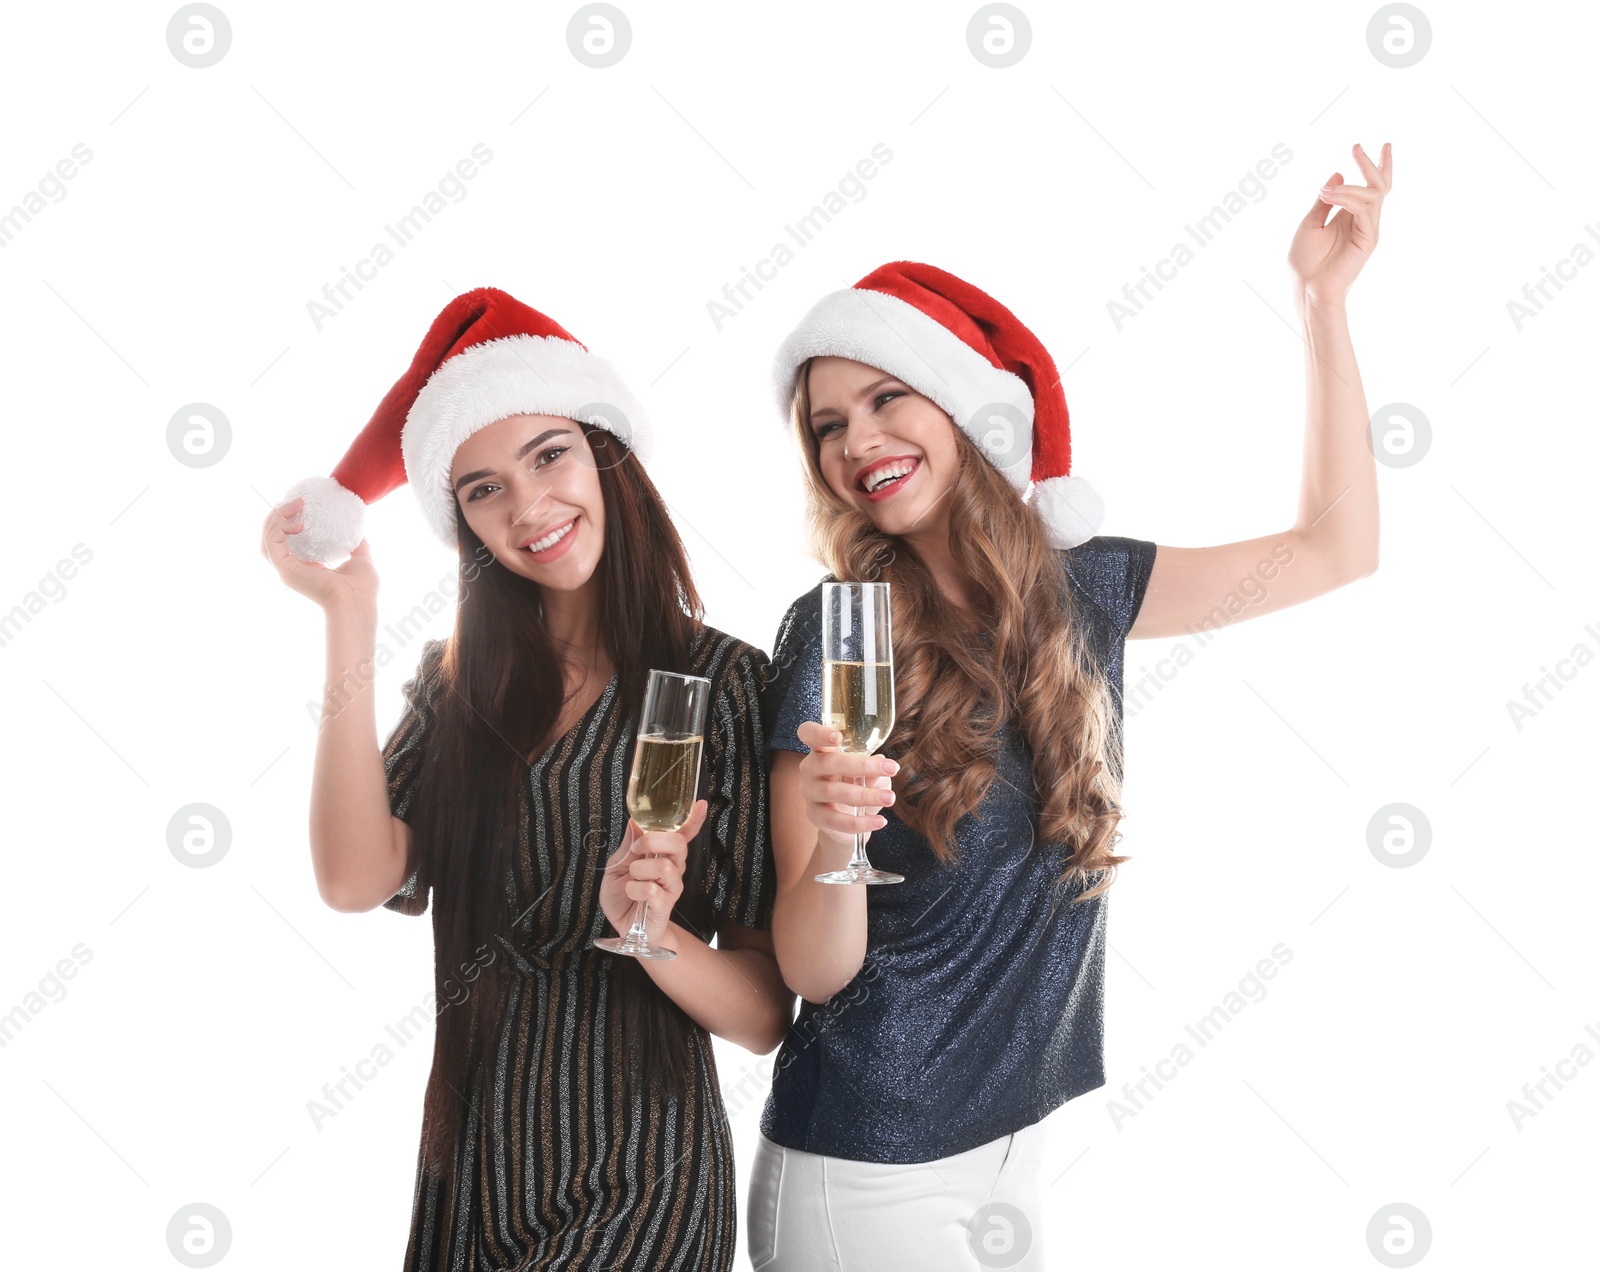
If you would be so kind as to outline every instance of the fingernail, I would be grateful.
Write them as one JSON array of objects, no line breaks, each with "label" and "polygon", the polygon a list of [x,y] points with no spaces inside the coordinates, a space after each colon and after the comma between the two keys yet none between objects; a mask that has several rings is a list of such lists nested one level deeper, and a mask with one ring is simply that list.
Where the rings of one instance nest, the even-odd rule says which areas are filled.
[{"label": "fingernail", "polygon": [[892,775],[899,771],[899,767],[897,763],[890,759],[884,759],[881,763],[881,769],[883,773]]},{"label": "fingernail", "polygon": [[885,818],[881,816],[874,816],[873,821],[878,829],[887,825],[887,822]]}]

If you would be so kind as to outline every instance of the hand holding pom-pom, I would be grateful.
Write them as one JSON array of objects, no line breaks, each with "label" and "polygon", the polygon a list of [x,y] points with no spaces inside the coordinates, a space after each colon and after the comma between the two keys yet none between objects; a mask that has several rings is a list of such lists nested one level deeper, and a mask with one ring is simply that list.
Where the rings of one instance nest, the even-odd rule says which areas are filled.
[{"label": "hand holding pom-pom", "polygon": [[365,505],[359,497],[332,478],[319,476],[302,479],[289,489],[280,505],[299,499],[304,501],[300,510],[302,530],[289,536],[288,548],[299,560],[326,564],[349,556],[361,540]]},{"label": "hand holding pom-pom", "polygon": [[295,540],[310,530],[306,497],[293,497],[270,511],[263,525],[261,552],[272,563],[288,586],[315,601],[325,609],[348,603],[375,603],[379,581],[366,540],[361,538],[347,550],[332,555],[348,555],[348,559],[336,569],[317,561],[304,559],[295,549]]}]

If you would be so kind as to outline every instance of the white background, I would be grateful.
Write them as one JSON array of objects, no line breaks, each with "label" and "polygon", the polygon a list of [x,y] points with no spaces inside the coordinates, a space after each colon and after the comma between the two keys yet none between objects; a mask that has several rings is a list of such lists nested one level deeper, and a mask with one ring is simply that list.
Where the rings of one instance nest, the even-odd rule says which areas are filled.
[{"label": "white background", "polygon": [[[169,53],[162,5],[13,6],[0,47],[0,210],[19,202],[80,141],[94,157],[0,252],[14,546],[0,558],[0,613],[25,600],[78,543],[93,557],[0,651],[6,710],[6,885],[0,1013],[19,1007],[79,942],[93,957],[0,1050],[0,1186],[11,1265],[168,1268],[167,1221],[197,1200],[221,1208],[233,1230],[225,1267],[398,1267],[410,1217],[428,1043],[416,1041],[319,1131],[306,1108],[431,988],[430,925],[391,913],[336,914],[317,899],[305,834],[324,641],[320,611],[282,586],[256,550],[263,514],[295,478],[332,469],[452,294],[492,284],[547,312],[620,367],[659,421],[653,476],[676,512],[714,625],[769,649],[778,616],[823,573],[800,547],[800,471],[767,387],[771,351],[811,302],[893,258],[932,261],[993,292],[1037,331],[1066,371],[1076,466],[1107,499],[1105,532],[1194,547],[1282,531],[1294,519],[1304,416],[1304,370],[1285,257],[1295,226],[1333,171],[1359,182],[1351,144],[1396,156],[1379,246],[1348,304],[1369,410],[1405,402],[1431,421],[1432,447],[1411,467],[1381,466],[1382,566],[1356,586],[1198,641],[1131,644],[1129,681],[1184,642],[1199,654],[1128,722],[1127,864],[1111,897],[1105,1086],[1052,1115],[1044,1174],[1051,1267],[1143,1268],[1212,1257],[1243,1269],[1375,1267],[1367,1224],[1393,1202],[1418,1207],[1432,1227],[1426,1267],[1588,1266],[1599,1074],[1591,1063],[1519,1128],[1507,1105],[1600,1028],[1592,927],[1595,835],[1577,791],[1595,763],[1593,662],[1519,730],[1506,704],[1580,644],[1600,651],[1591,528],[1598,264],[1588,264],[1519,332],[1506,304],[1600,228],[1591,71],[1600,19],[1580,5],[1430,5],[1432,48],[1404,70],[1368,51],[1370,5],[1026,6],[1033,44],[1008,70],[981,65],[964,36],[976,4],[649,5],[625,0],[633,44],[610,69],[581,65],[564,34],[575,5],[325,6],[225,3],[233,44],[216,66],[192,70]],[[387,623],[454,574],[404,489],[368,516]],[[480,141],[495,155],[453,203],[319,331],[306,307]],[[706,306],[881,141],[894,156],[854,202],[719,331]],[[1238,217],[1120,332],[1106,306],[1279,144],[1294,157]],[[1293,960],[1174,1081],[1119,1127],[1108,1107],[1281,942]],[[717,1044],[739,1155],[741,1250],[749,1162],[769,1061]],[[191,469],[167,450],[167,420],[187,402],[213,403],[232,425],[222,461]],[[225,812],[232,846],[215,867],[188,868],[166,846],[173,812],[198,800]],[[1408,869],[1382,864],[1368,848],[1368,821],[1396,801],[1425,814],[1432,848]],[[396,721],[420,637],[380,673],[380,732]]]}]

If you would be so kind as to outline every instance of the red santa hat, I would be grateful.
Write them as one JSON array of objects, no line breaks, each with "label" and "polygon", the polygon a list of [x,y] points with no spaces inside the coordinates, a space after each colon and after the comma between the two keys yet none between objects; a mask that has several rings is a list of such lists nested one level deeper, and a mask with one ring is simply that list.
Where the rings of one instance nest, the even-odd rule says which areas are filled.
[{"label": "red santa hat", "polygon": [[893,375],[943,409],[1024,497],[1038,511],[1054,547],[1070,548],[1095,535],[1104,519],[1104,504],[1085,478],[1072,474],[1069,414],[1058,371],[1042,343],[1013,313],[982,290],[943,270],[917,262],[897,261],[878,267],[849,289],[832,293],[817,303],[783,342],[775,358],[774,379],[781,414],[788,420],[799,366],[814,356],[843,356]]},{"label": "red santa hat", "polygon": [[612,366],[594,354],[553,320],[496,288],[479,288],[453,298],[434,320],[407,370],[388,392],[329,477],[310,477],[294,484],[280,503],[303,497],[303,531],[286,539],[291,551],[304,560],[327,562],[346,557],[361,540],[365,505],[409,482],[429,524],[446,545],[456,547],[456,497],[448,481],[455,450],[474,432],[511,415],[525,414],[555,415],[598,426],[621,438],[640,459],[648,458],[650,431],[644,410]]}]

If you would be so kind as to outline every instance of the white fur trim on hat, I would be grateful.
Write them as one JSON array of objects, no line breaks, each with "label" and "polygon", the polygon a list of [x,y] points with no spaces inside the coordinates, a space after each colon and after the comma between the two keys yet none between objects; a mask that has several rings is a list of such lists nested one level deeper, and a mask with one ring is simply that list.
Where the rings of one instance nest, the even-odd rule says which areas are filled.
[{"label": "white fur trim on hat", "polygon": [[456,499],[448,478],[456,449],[477,430],[515,414],[560,415],[603,428],[622,438],[642,461],[649,457],[651,432],[643,407],[609,363],[568,339],[517,334],[479,343],[444,361],[423,386],[408,414],[400,439],[407,476],[431,527],[445,543],[454,548]]},{"label": "white fur trim on hat", "polygon": [[1074,547],[1094,536],[1104,521],[1105,509],[1102,499],[1085,478],[1074,475],[1050,478],[1034,483],[1030,503],[1038,512],[1046,527],[1052,546],[1059,549]]},{"label": "white fur trim on hat", "polygon": [[282,505],[301,497],[305,501],[297,518],[304,526],[304,530],[286,537],[286,545],[295,556],[303,560],[325,564],[348,557],[361,540],[365,506],[359,496],[329,476],[312,476],[296,482],[278,503]]},{"label": "white fur trim on hat", "polygon": [[1026,493],[1030,479],[1033,401],[1025,382],[1017,374],[995,366],[941,323],[898,297],[868,289],[850,288],[823,297],[784,340],[774,359],[774,383],[781,415],[788,421],[797,369],[808,357],[842,356],[888,372],[934,402],[981,447],[991,433],[990,410],[978,421],[983,408],[1004,407],[1016,431],[1005,445],[1003,461],[995,463],[1020,493]]}]

